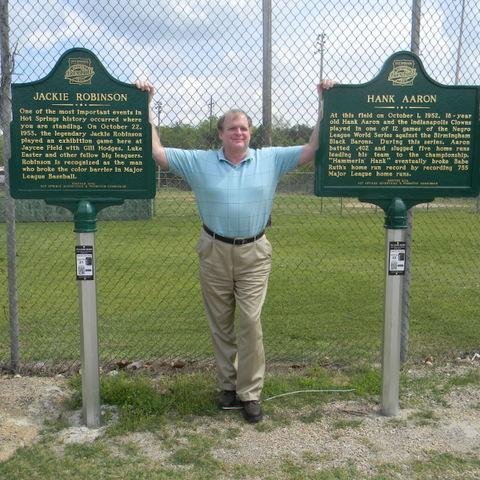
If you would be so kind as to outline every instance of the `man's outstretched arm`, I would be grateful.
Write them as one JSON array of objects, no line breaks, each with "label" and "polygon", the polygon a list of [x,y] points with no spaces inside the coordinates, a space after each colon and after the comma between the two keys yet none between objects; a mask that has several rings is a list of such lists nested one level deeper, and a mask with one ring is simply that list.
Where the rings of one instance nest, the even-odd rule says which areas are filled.
[{"label": "man's outstretched arm", "polygon": [[152,99],[155,92],[155,89],[153,85],[147,81],[143,80],[138,80],[134,83],[138,89],[148,92],[149,100],[150,121],[152,129],[152,155],[154,160],[157,164],[162,170],[168,170],[169,167],[167,158],[165,153],[165,149],[161,143],[157,128],[156,127],[154,118],[150,109],[150,104]]},{"label": "man's outstretched arm", "polygon": [[323,116],[323,92],[328,89],[332,88],[337,82],[333,80],[323,80],[317,87],[319,104],[318,109],[318,116],[316,124],[313,130],[308,143],[304,145],[300,155],[299,165],[304,165],[312,162],[315,156],[315,153],[319,146],[319,142],[320,124],[322,120]]}]

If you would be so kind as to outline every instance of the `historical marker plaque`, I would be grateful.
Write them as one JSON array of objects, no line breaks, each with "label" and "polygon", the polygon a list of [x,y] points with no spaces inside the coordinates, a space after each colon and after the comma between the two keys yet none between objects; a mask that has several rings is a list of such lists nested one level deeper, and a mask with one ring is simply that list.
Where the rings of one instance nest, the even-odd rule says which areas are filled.
[{"label": "historical marker plaque", "polygon": [[400,52],[391,56],[384,65],[379,75],[369,83],[358,85],[339,85],[325,93],[324,114],[320,136],[320,146],[316,156],[315,193],[320,196],[349,196],[364,199],[381,199],[397,197],[407,200],[431,199],[436,196],[472,196],[478,194],[480,169],[479,128],[479,91],[477,87],[440,85],[427,76],[418,57],[409,52]]},{"label": "historical marker plaque", "polygon": [[73,49],[66,52],[59,60],[50,74],[40,81],[12,85],[13,107],[13,120],[11,125],[12,153],[10,164],[10,187],[13,198],[42,198],[50,201],[80,198],[92,200],[108,198],[124,199],[131,198],[152,198],[155,194],[155,169],[151,154],[151,129],[148,119],[148,101],[147,94],[126,83],[121,82],[111,77],[95,56],[86,49]]}]

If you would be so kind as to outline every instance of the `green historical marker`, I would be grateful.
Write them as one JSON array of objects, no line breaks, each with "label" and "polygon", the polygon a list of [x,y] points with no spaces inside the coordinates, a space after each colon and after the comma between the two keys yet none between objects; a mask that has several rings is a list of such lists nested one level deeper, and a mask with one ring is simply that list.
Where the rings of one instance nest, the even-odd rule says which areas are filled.
[{"label": "green historical marker", "polygon": [[56,203],[77,198],[93,200],[143,198],[155,197],[155,167],[151,155],[151,129],[148,119],[148,95],[134,86],[114,79],[105,69],[94,54],[84,49],[72,49],[63,54],[50,74],[42,80],[12,86],[13,108],[13,121],[11,125],[12,153],[10,164],[10,187],[12,198],[44,199]]},{"label": "green historical marker", "polygon": [[384,324],[382,363],[383,372],[381,410],[384,415],[396,415],[399,408],[400,347],[403,280],[408,259],[406,238],[407,212],[413,205],[430,201],[437,197],[478,196],[480,173],[479,87],[441,85],[428,77],[418,57],[410,52],[399,52],[389,58],[376,78],[363,85],[339,85],[324,93],[324,113],[320,136],[320,147],[316,154],[315,193],[319,196],[357,197],[361,200],[379,205],[385,211],[386,243]]},{"label": "green historical marker", "polygon": [[324,94],[324,118],[316,161],[315,193],[319,196],[340,196],[357,197],[363,200],[389,199],[397,196],[405,201],[427,201],[435,197],[474,196],[478,194],[480,173],[479,87],[441,85],[428,77],[418,57],[410,52],[399,52],[389,58],[376,78],[362,85],[339,85]]},{"label": "green historical marker", "polygon": [[111,77],[92,52],[84,49],[71,49],[61,56],[51,73],[40,81],[12,85],[13,119],[11,126],[12,153],[9,165],[11,195],[15,198],[43,199],[48,203],[62,206],[72,211],[74,215],[76,238],[75,255],[81,317],[82,399],[84,421],[88,427],[97,428],[101,424],[95,269],[94,233],[96,229],[96,215],[102,208],[123,203],[125,199],[153,198],[156,192],[155,168],[151,152],[151,127],[148,120],[148,95],[132,85],[121,82]]}]

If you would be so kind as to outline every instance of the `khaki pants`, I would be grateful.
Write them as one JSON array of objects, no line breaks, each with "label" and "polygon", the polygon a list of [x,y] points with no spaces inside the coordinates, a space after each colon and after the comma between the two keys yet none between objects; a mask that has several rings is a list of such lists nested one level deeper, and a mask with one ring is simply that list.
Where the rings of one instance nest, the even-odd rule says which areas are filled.
[{"label": "khaki pants", "polygon": [[[262,330],[260,318],[262,307],[265,299],[271,267],[272,248],[265,236],[253,242],[243,245],[233,245],[216,240],[203,231],[197,246],[200,263],[200,279],[204,303],[210,327],[217,367],[218,385],[221,390],[236,390],[240,399],[244,401],[259,400],[264,381],[265,365]],[[237,323],[234,327],[235,311]]]}]

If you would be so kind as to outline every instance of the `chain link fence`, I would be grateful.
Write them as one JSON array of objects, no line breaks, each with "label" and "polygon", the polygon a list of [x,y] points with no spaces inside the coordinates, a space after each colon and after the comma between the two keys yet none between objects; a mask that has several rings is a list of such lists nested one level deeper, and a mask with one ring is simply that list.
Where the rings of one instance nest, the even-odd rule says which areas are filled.
[{"label": "chain link fence", "polygon": [[[113,77],[128,83],[145,76],[158,88],[152,104],[166,146],[216,148],[215,119],[228,108],[237,107],[248,111],[254,120],[256,145],[262,143],[263,103],[266,95],[272,95],[272,143],[284,144],[305,143],[316,120],[317,102],[315,86],[321,78],[334,78],[343,83],[365,83],[377,75],[388,56],[397,51],[411,49],[413,24],[420,28],[420,56],[429,75],[442,84],[480,84],[480,9],[476,0],[423,1],[419,18],[413,16],[411,1],[275,1],[271,7],[271,90],[264,92],[264,34],[268,2],[255,0],[216,3],[211,1],[66,0],[10,1],[10,42],[15,55],[14,82],[23,83],[44,78],[67,48],[82,47],[94,52]],[[385,242],[382,210],[356,200],[313,197],[313,166],[289,174],[280,183],[268,235],[274,247],[274,263],[263,318],[265,347],[269,361],[297,363],[316,362],[344,365],[379,361],[382,335]],[[139,360],[147,362],[204,361],[213,357],[199,289],[195,248],[200,228],[193,196],[183,181],[169,174],[158,173],[158,192],[146,218],[100,221],[96,239],[97,286],[100,354],[103,365]],[[436,200],[433,204],[416,206],[413,243],[409,354],[413,358],[467,355],[480,347],[479,245],[480,209],[477,199]],[[79,365],[79,312],[74,269],[74,223],[59,220],[46,213],[42,218],[19,220],[16,227],[21,367],[25,369],[65,371]],[[8,367],[10,354],[7,293],[3,299],[4,318],[0,322],[0,363]],[[6,253],[1,258],[2,283],[6,293]],[[26,208],[38,212],[41,201]],[[4,223],[0,235],[6,239]]]}]

